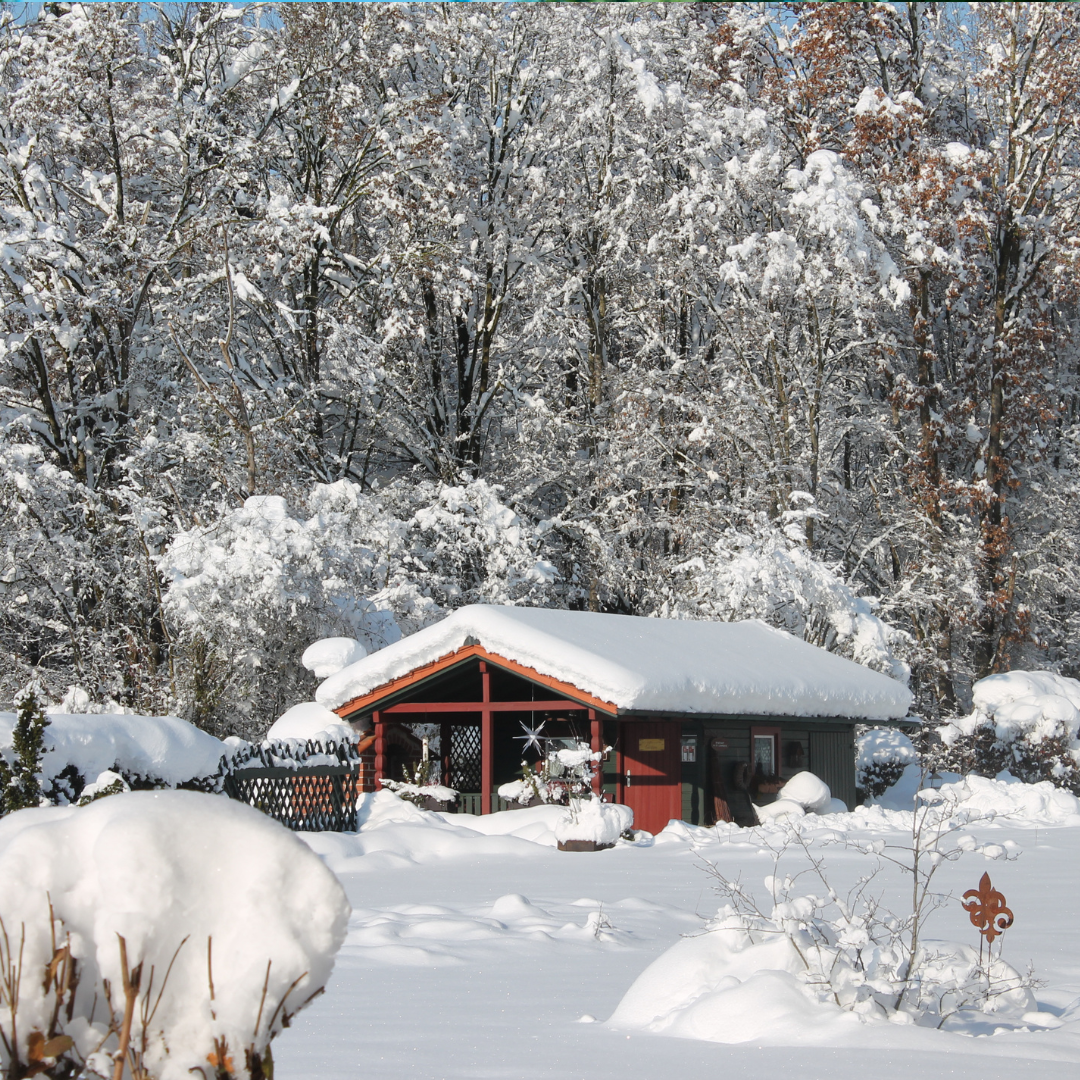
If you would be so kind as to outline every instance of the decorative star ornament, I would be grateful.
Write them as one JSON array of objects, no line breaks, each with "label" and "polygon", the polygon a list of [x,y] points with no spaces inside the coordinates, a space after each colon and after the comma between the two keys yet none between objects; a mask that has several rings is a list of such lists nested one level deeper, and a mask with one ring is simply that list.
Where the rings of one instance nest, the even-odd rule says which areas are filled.
[{"label": "decorative star ornament", "polygon": [[542,720],[536,728],[530,728],[524,721],[519,721],[520,725],[526,734],[514,738],[523,741],[523,755],[533,746],[541,755],[543,751],[540,740],[540,735],[546,722]]}]

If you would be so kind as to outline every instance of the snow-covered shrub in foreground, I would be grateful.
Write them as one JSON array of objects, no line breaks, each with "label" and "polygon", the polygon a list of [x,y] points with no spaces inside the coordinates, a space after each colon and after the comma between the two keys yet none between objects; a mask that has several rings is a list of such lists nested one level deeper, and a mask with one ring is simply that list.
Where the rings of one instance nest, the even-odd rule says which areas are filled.
[{"label": "snow-covered shrub in foreground", "polygon": [[[765,900],[711,862],[706,867],[725,903],[703,936],[682,941],[658,960],[632,986],[612,1018],[614,1025],[733,1043],[765,1035],[782,1041],[794,1017],[799,1027],[882,1020],[976,1031],[983,1025],[1021,1018],[1034,1008],[1030,975],[1022,976],[1001,960],[1001,941],[985,955],[963,944],[929,940],[926,931],[928,917],[951,898],[933,890],[937,869],[972,852],[991,858],[1015,858],[1015,843],[982,844],[965,829],[994,817],[961,807],[959,792],[923,791],[911,815],[909,836],[863,840],[836,832],[830,841],[868,857],[868,870],[845,896],[831,886],[824,858],[810,848],[796,821],[773,843],[763,837],[763,846],[773,854],[773,871],[765,880]],[[910,906],[893,913],[872,890],[872,882],[885,863],[900,870],[911,879]],[[792,873],[792,855],[800,865]]]},{"label": "snow-covered shrub in foreground", "polygon": [[[889,1017],[902,982],[897,978],[900,950],[871,943],[860,925],[822,922],[820,902],[809,896],[777,902],[768,916],[749,914],[724,906],[702,935],[682,939],[655,961],[635,980],[610,1019],[612,1026],[728,1043],[760,1039],[783,1042],[792,1034],[802,1043],[808,1025],[828,1036],[858,1022]],[[981,966],[978,950],[955,943],[930,942],[919,951],[923,993],[905,1003],[905,1014],[913,1021],[930,1026],[961,1026],[960,1012],[991,1014],[995,1024],[1020,1018],[1036,1007],[1026,978],[999,959]]]},{"label": "snow-covered shrub in foreground", "polygon": [[908,766],[917,763],[917,754],[908,736],[894,728],[872,728],[859,735],[856,740],[856,768],[857,786],[863,790],[869,799],[876,799],[900,780]]},{"label": "snow-covered shrub in foreground", "polygon": [[605,803],[599,798],[594,796],[588,799],[572,799],[566,813],[555,826],[555,837],[558,842],[577,841],[592,841],[598,846],[614,845],[621,835],[632,827],[633,813],[632,808],[619,804]]},{"label": "snow-covered shrub in foreground", "polygon": [[[22,1077],[35,1041],[71,1063],[71,1076],[85,1063],[85,1076],[112,1077],[128,992],[134,1004],[127,1055],[132,1075],[164,1080],[190,1080],[191,1075],[261,1077],[269,1043],[327,980],[345,934],[350,908],[339,882],[310,849],[282,827],[252,809],[220,797],[190,792],[165,791],[122,794],[83,808],[49,808],[16,812],[0,822],[0,1068]],[[17,1038],[12,1025],[12,1000],[17,994]]]},{"label": "snow-covered shrub in foreground", "polygon": [[961,773],[973,772],[992,777],[1005,770],[1027,782],[1049,781],[1080,796],[1080,681],[1044,671],[1013,671],[989,676],[973,686],[973,712],[938,729],[943,743],[942,764]]}]

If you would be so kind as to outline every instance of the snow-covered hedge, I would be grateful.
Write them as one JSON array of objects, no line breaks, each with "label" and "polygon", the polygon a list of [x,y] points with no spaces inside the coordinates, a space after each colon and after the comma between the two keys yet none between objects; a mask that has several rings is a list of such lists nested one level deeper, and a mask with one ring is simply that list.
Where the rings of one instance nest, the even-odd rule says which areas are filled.
[{"label": "snow-covered hedge", "polygon": [[856,770],[857,786],[863,790],[869,799],[876,799],[901,779],[907,767],[916,763],[918,759],[913,745],[907,735],[894,728],[873,728],[858,735],[856,741]]},{"label": "snow-covered hedge", "polygon": [[[51,800],[63,802],[80,796],[83,786],[94,781],[105,771],[115,771],[134,787],[175,787],[188,784],[214,789],[227,749],[222,742],[185,721],[171,716],[150,717],[127,714],[75,714],[50,713],[44,733],[41,772],[42,789]],[[0,713],[0,755],[11,759],[16,713]]]},{"label": "snow-covered hedge", "polygon": [[325,984],[346,931],[350,907],[340,884],[317,856],[287,830],[251,808],[223,798],[192,792],[130,792],[88,806],[20,810],[0,822],[0,1034],[0,1072],[6,1075],[35,1075],[24,1070],[34,1054],[63,1059],[56,1074],[112,1077],[128,989],[134,1001],[127,1055],[131,1073],[161,1080],[190,1080],[191,1075],[262,1077],[268,1043]]},{"label": "snow-covered hedge", "polygon": [[973,712],[938,729],[944,747],[941,764],[960,773],[974,772],[989,777],[1005,771],[1031,784],[1046,780],[1080,795],[1080,681],[1044,671],[1015,671],[993,675],[976,683],[973,689]]}]

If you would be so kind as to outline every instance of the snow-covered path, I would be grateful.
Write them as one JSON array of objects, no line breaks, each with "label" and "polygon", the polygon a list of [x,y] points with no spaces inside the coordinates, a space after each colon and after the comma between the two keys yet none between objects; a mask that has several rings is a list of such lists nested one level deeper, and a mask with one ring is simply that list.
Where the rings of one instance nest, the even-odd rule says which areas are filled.
[{"label": "snow-covered path", "polygon": [[[1067,1015],[1061,1028],[976,1038],[885,1024],[859,1026],[842,1046],[816,1045],[793,1029],[768,1041],[800,1045],[722,1044],[613,1030],[603,1024],[639,973],[682,934],[694,931],[718,906],[701,858],[706,857],[755,886],[771,869],[771,858],[746,832],[738,842],[696,844],[686,837],[594,854],[569,854],[509,836],[462,836],[461,832],[404,823],[384,825],[353,837],[316,836],[310,841],[342,878],[355,908],[347,940],[326,993],[294,1021],[294,1028],[274,1045],[279,1077],[422,1079],[469,1078],[588,1080],[717,1076],[729,1073],[806,1078],[897,1078],[930,1072],[971,1080],[1076,1077],[1080,1058],[1080,954],[1075,928],[1080,887],[1080,828],[988,827],[979,839],[1015,840],[1024,852],[1018,862],[990,862],[976,854],[943,869],[943,887],[962,893],[988,868],[1017,915],[1005,943],[1005,958],[1022,970],[1030,960],[1044,985],[1035,992],[1042,1012]],[[930,934],[967,941],[976,937],[957,901],[936,916]],[[826,854],[839,882],[866,870],[865,856],[832,847]],[[586,1013],[601,1022],[579,1022]]]}]

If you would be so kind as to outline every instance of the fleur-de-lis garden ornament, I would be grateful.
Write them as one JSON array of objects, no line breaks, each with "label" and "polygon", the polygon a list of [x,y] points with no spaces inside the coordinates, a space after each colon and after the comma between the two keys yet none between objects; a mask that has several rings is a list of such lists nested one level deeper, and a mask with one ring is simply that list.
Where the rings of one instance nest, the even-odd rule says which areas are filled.
[{"label": "fleur-de-lis garden ornament", "polygon": [[988,944],[992,944],[993,940],[1013,924],[1014,918],[1011,909],[1006,906],[1005,898],[1002,893],[994,889],[988,873],[983,873],[978,890],[972,889],[964,893],[963,900],[968,902],[961,904],[968,913],[972,924],[978,928]]}]

